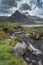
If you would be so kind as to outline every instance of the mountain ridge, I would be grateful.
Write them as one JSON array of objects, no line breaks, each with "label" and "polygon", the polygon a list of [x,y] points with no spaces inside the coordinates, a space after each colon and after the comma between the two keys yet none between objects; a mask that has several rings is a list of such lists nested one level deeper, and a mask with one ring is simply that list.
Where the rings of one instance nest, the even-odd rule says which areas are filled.
[{"label": "mountain ridge", "polygon": [[10,17],[6,17],[2,16],[4,17],[1,16],[0,18],[0,22],[4,22],[4,21],[8,22],[6,21],[11,22],[17,23],[30,24],[36,24],[35,20],[36,21],[43,21],[43,18],[41,18],[34,16],[29,16],[31,15],[27,16],[26,15],[21,13],[17,10],[15,13],[13,13]]},{"label": "mountain ridge", "polygon": [[14,21],[22,23],[27,23],[28,25],[31,21],[31,24],[35,22],[32,22],[32,19],[28,19],[30,18],[26,16],[27,15],[22,14],[17,10],[15,13],[8,18],[10,22],[11,21]]}]

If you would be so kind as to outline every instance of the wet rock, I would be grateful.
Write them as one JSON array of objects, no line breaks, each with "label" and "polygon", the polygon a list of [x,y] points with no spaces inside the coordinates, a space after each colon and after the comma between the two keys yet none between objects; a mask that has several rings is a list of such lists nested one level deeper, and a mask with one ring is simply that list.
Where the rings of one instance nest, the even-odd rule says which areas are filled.
[{"label": "wet rock", "polygon": [[28,62],[31,60],[27,57],[26,60]]},{"label": "wet rock", "polygon": [[40,51],[33,51],[32,54],[38,56],[38,55],[42,55],[42,52]]},{"label": "wet rock", "polygon": [[38,49],[36,48],[31,44],[29,44],[28,48],[31,52],[32,51],[33,56],[34,55],[38,55],[43,53]]},{"label": "wet rock", "polygon": [[32,60],[32,65],[37,65],[37,62],[34,60]]},{"label": "wet rock", "polygon": [[39,62],[38,60],[38,65],[42,65],[41,59]]},{"label": "wet rock", "polygon": [[36,61],[34,60],[31,61],[34,63],[36,63]]},{"label": "wet rock", "polygon": [[31,65],[32,65],[32,63],[28,64]]},{"label": "wet rock", "polygon": [[17,43],[13,48],[13,52],[17,55],[21,56],[24,55],[26,46],[24,42],[19,43],[18,41]]},{"label": "wet rock", "polygon": [[43,50],[43,45],[41,47]]}]

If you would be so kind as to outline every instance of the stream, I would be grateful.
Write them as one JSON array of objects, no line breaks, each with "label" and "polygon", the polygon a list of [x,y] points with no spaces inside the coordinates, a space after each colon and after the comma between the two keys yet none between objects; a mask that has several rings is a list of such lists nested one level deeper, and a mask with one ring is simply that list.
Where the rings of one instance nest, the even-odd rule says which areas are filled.
[{"label": "stream", "polygon": [[[37,41],[37,40],[32,41],[32,39],[28,37],[27,39],[26,34],[24,32],[15,32],[15,33],[13,33],[12,35],[9,35],[9,36],[11,39],[14,39],[15,37],[18,37],[18,36],[22,38],[26,45],[27,46],[28,50],[26,49],[26,53],[22,57],[27,62],[27,65],[43,65],[43,40],[42,41],[40,41],[39,40]],[[32,54],[32,51],[34,52],[34,54]],[[31,51],[31,50],[33,50]]]}]

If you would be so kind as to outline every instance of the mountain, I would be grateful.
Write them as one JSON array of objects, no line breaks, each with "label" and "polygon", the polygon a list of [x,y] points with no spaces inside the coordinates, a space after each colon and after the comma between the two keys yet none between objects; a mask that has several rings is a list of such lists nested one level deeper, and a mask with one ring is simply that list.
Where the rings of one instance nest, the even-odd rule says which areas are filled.
[{"label": "mountain", "polygon": [[12,22],[16,22],[26,24],[37,24],[38,21],[39,25],[41,23],[43,23],[43,18],[42,18],[35,16],[29,16],[31,15],[26,16],[26,15],[21,13],[17,10],[16,12],[11,15],[8,19],[8,21]]},{"label": "mountain", "polygon": [[0,22],[2,22],[7,21],[7,18],[9,17],[5,16],[0,16]]},{"label": "mountain", "polygon": [[34,24],[34,23],[33,19],[30,18],[23,14],[21,14],[18,10],[8,18],[8,21],[12,22],[16,22],[26,24]]},{"label": "mountain", "polygon": [[37,22],[40,23],[40,20],[42,24],[43,22],[42,23],[43,19],[35,16],[29,16],[31,15],[25,16],[27,15],[20,13],[18,10],[14,13],[9,17],[2,16],[4,17],[0,16],[0,22],[8,22],[6,21],[11,22],[17,23],[30,24],[37,24]]}]

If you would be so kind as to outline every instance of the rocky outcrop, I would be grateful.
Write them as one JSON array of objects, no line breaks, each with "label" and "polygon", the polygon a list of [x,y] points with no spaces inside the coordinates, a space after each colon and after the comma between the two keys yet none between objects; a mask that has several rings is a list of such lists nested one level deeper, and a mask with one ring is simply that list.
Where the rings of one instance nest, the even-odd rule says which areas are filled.
[{"label": "rocky outcrop", "polygon": [[32,44],[28,43],[30,45],[28,45],[24,42],[19,43],[21,42],[17,42],[17,43],[13,48],[13,50],[16,55],[23,56],[26,52],[27,49],[29,51],[33,53],[31,54],[38,56],[39,54],[43,54],[42,53],[39,49],[35,48]]},{"label": "rocky outcrop", "polygon": [[13,37],[17,37],[17,36],[21,38],[22,40],[23,38],[23,42],[19,43],[17,41],[17,43],[13,48],[14,53],[17,55],[23,55],[24,54],[26,50],[28,50],[32,52],[32,54],[37,55],[42,54],[42,52],[38,49],[33,46],[30,41],[32,41],[27,38],[25,33],[18,32],[20,33],[16,33],[16,36],[14,33]]},{"label": "rocky outcrop", "polygon": [[[36,47],[36,43],[37,44],[39,43],[34,42],[34,44],[32,43],[32,39],[31,39],[28,37],[27,37],[25,33],[23,33],[19,32],[18,34],[18,32],[12,36],[17,37],[19,37],[23,39],[23,41],[21,42],[17,42],[17,43],[13,48],[13,53],[18,56],[22,56],[22,57],[28,64],[33,65],[38,65],[42,64],[43,56],[42,50],[41,50],[37,47],[38,45]],[[13,39],[13,38],[12,37],[12,39]],[[35,47],[34,45],[35,44]],[[41,59],[41,57],[42,57],[42,58]],[[39,61],[40,60],[42,61]]]},{"label": "rocky outcrop", "polygon": [[19,43],[18,41],[17,43],[13,48],[13,50],[15,54],[20,56],[24,55],[26,47],[25,43],[23,42]]}]

